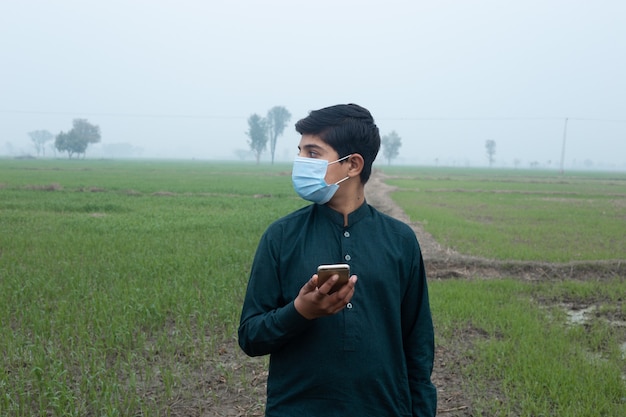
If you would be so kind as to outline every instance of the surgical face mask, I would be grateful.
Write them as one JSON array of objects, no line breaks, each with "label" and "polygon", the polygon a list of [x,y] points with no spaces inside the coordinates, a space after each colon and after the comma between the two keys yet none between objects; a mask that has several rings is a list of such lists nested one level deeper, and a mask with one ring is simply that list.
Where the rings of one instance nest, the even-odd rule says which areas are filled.
[{"label": "surgical face mask", "polygon": [[325,204],[331,199],[339,187],[340,183],[350,178],[346,177],[336,183],[328,185],[325,181],[328,165],[337,163],[350,157],[352,155],[348,155],[331,163],[322,159],[300,157],[296,157],[294,161],[292,175],[292,180],[295,191],[304,199],[319,204]]}]

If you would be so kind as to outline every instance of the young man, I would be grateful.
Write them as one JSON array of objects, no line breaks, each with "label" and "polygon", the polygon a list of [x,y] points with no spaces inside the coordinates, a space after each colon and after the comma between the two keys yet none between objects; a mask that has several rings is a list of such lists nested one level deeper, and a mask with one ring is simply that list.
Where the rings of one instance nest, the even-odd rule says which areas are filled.
[{"label": "young man", "polygon": [[[431,381],[434,353],[434,336],[423,260],[415,234],[407,225],[379,212],[365,202],[364,189],[380,146],[380,134],[369,111],[354,104],[332,106],[315,111],[296,123],[296,130],[302,135],[292,173],[293,185],[300,196],[315,203],[294,212],[270,225],[259,243],[252,267],[239,328],[239,345],[249,356],[270,355],[266,410],[266,416],[297,416],[434,416],[436,412],[436,390]],[[352,276],[337,292],[328,293],[337,280],[337,275],[318,287],[317,267],[322,264],[349,263]]]}]

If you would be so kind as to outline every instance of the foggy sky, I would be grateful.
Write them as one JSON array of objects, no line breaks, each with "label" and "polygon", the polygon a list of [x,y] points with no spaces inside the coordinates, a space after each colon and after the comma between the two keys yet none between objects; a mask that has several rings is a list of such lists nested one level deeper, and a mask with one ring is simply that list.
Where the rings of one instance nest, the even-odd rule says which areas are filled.
[{"label": "foggy sky", "polygon": [[626,168],[626,1],[534,0],[517,1],[431,0],[318,0],[314,2],[279,0],[202,1],[198,0],[152,1],[7,0],[0,3],[0,155],[36,154],[27,132],[44,129],[56,134],[71,129],[73,118],[85,118],[102,129],[102,143],[88,148],[87,157],[98,155],[106,145],[129,143],[141,156],[210,159],[236,159],[235,149],[247,149],[247,118],[254,113],[264,116],[271,107],[281,104],[291,112],[292,118],[283,136],[278,138],[277,159],[292,160],[299,138],[292,125],[311,110],[339,103],[356,103],[370,109],[383,135],[395,130],[403,140],[399,163],[486,166],[485,140],[496,140],[496,165],[512,167],[516,158],[523,168],[533,162],[557,168],[561,157],[565,121],[568,117],[565,162],[567,168],[592,161],[595,167]]}]

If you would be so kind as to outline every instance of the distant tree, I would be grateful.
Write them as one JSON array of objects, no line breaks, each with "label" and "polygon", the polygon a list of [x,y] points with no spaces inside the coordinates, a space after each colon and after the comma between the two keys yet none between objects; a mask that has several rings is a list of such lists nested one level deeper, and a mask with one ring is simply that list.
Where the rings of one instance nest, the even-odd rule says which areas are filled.
[{"label": "distant tree", "polygon": [[389,166],[392,159],[396,158],[399,153],[399,149],[402,145],[400,136],[394,130],[389,134],[382,137],[381,143],[383,147],[383,155],[387,160]]},{"label": "distant tree", "polygon": [[268,138],[267,131],[267,122],[257,114],[252,114],[248,119],[249,130],[246,133],[249,137],[248,143],[252,152],[254,153],[257,164],[259,164],[261,155],[266,148]]},{"label": "distant tree", "polygon": [[74,154],[78,155],[84,153],[87,147],[87,143],[79,140],[76,134],[75,135],[72,129],[68,132],[60,132],[56,137],[55,142],[55,146],[58,151],[68,153],[68,158],[71,159]]},{"label": "distant tree", "polygon": [[282,135],[288,121],[290,120],[291,116],[290,112],[284,106],[275,106],[268,111],[266,119],[267,127],[267,132],[269,136],[270,144],[271,159],[272,165],[274,162],[275,150],[278,136]]},{"label": "distant tree", "polygon": [[27,133],[33,142],[36,148],[37,156],[40,156],[42,153],[45,157],[45,144],[53,139],[54,139],[54,135],[50,132],[46,130],[38,130]]},{"label": "distant tree", "polygon": [[488,160],[490,168],[491,167],[495,161],[494,157],[496,150],[496,142],[493,140],[487,140],[485,144]]},{"label": "distant tree", "polygon": [[66,133],[61,131],[57,136],[55,142],[55,148],[61,152],[67,152],[70,160],[74,154],[78,155],[82,154],[84,159],[86,154],[86,150],[89,144],[101,142],[100,127],[91,124],[85,119],[74,119],[72,129]]}]

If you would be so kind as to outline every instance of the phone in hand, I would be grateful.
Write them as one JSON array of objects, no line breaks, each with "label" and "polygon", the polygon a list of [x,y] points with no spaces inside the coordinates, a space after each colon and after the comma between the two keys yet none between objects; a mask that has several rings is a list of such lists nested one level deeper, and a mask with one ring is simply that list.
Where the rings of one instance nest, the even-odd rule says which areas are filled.
[{"label": "phone in hand", "polygon": [[347,264],[330,264],[326,265],[319,265],[317,270],[318,280],[318,288],[329,279],[333,275],[337,274],[339,277],[331,289],[327,294],[332,294],[348,282],[350,275],[350,266]]}]

